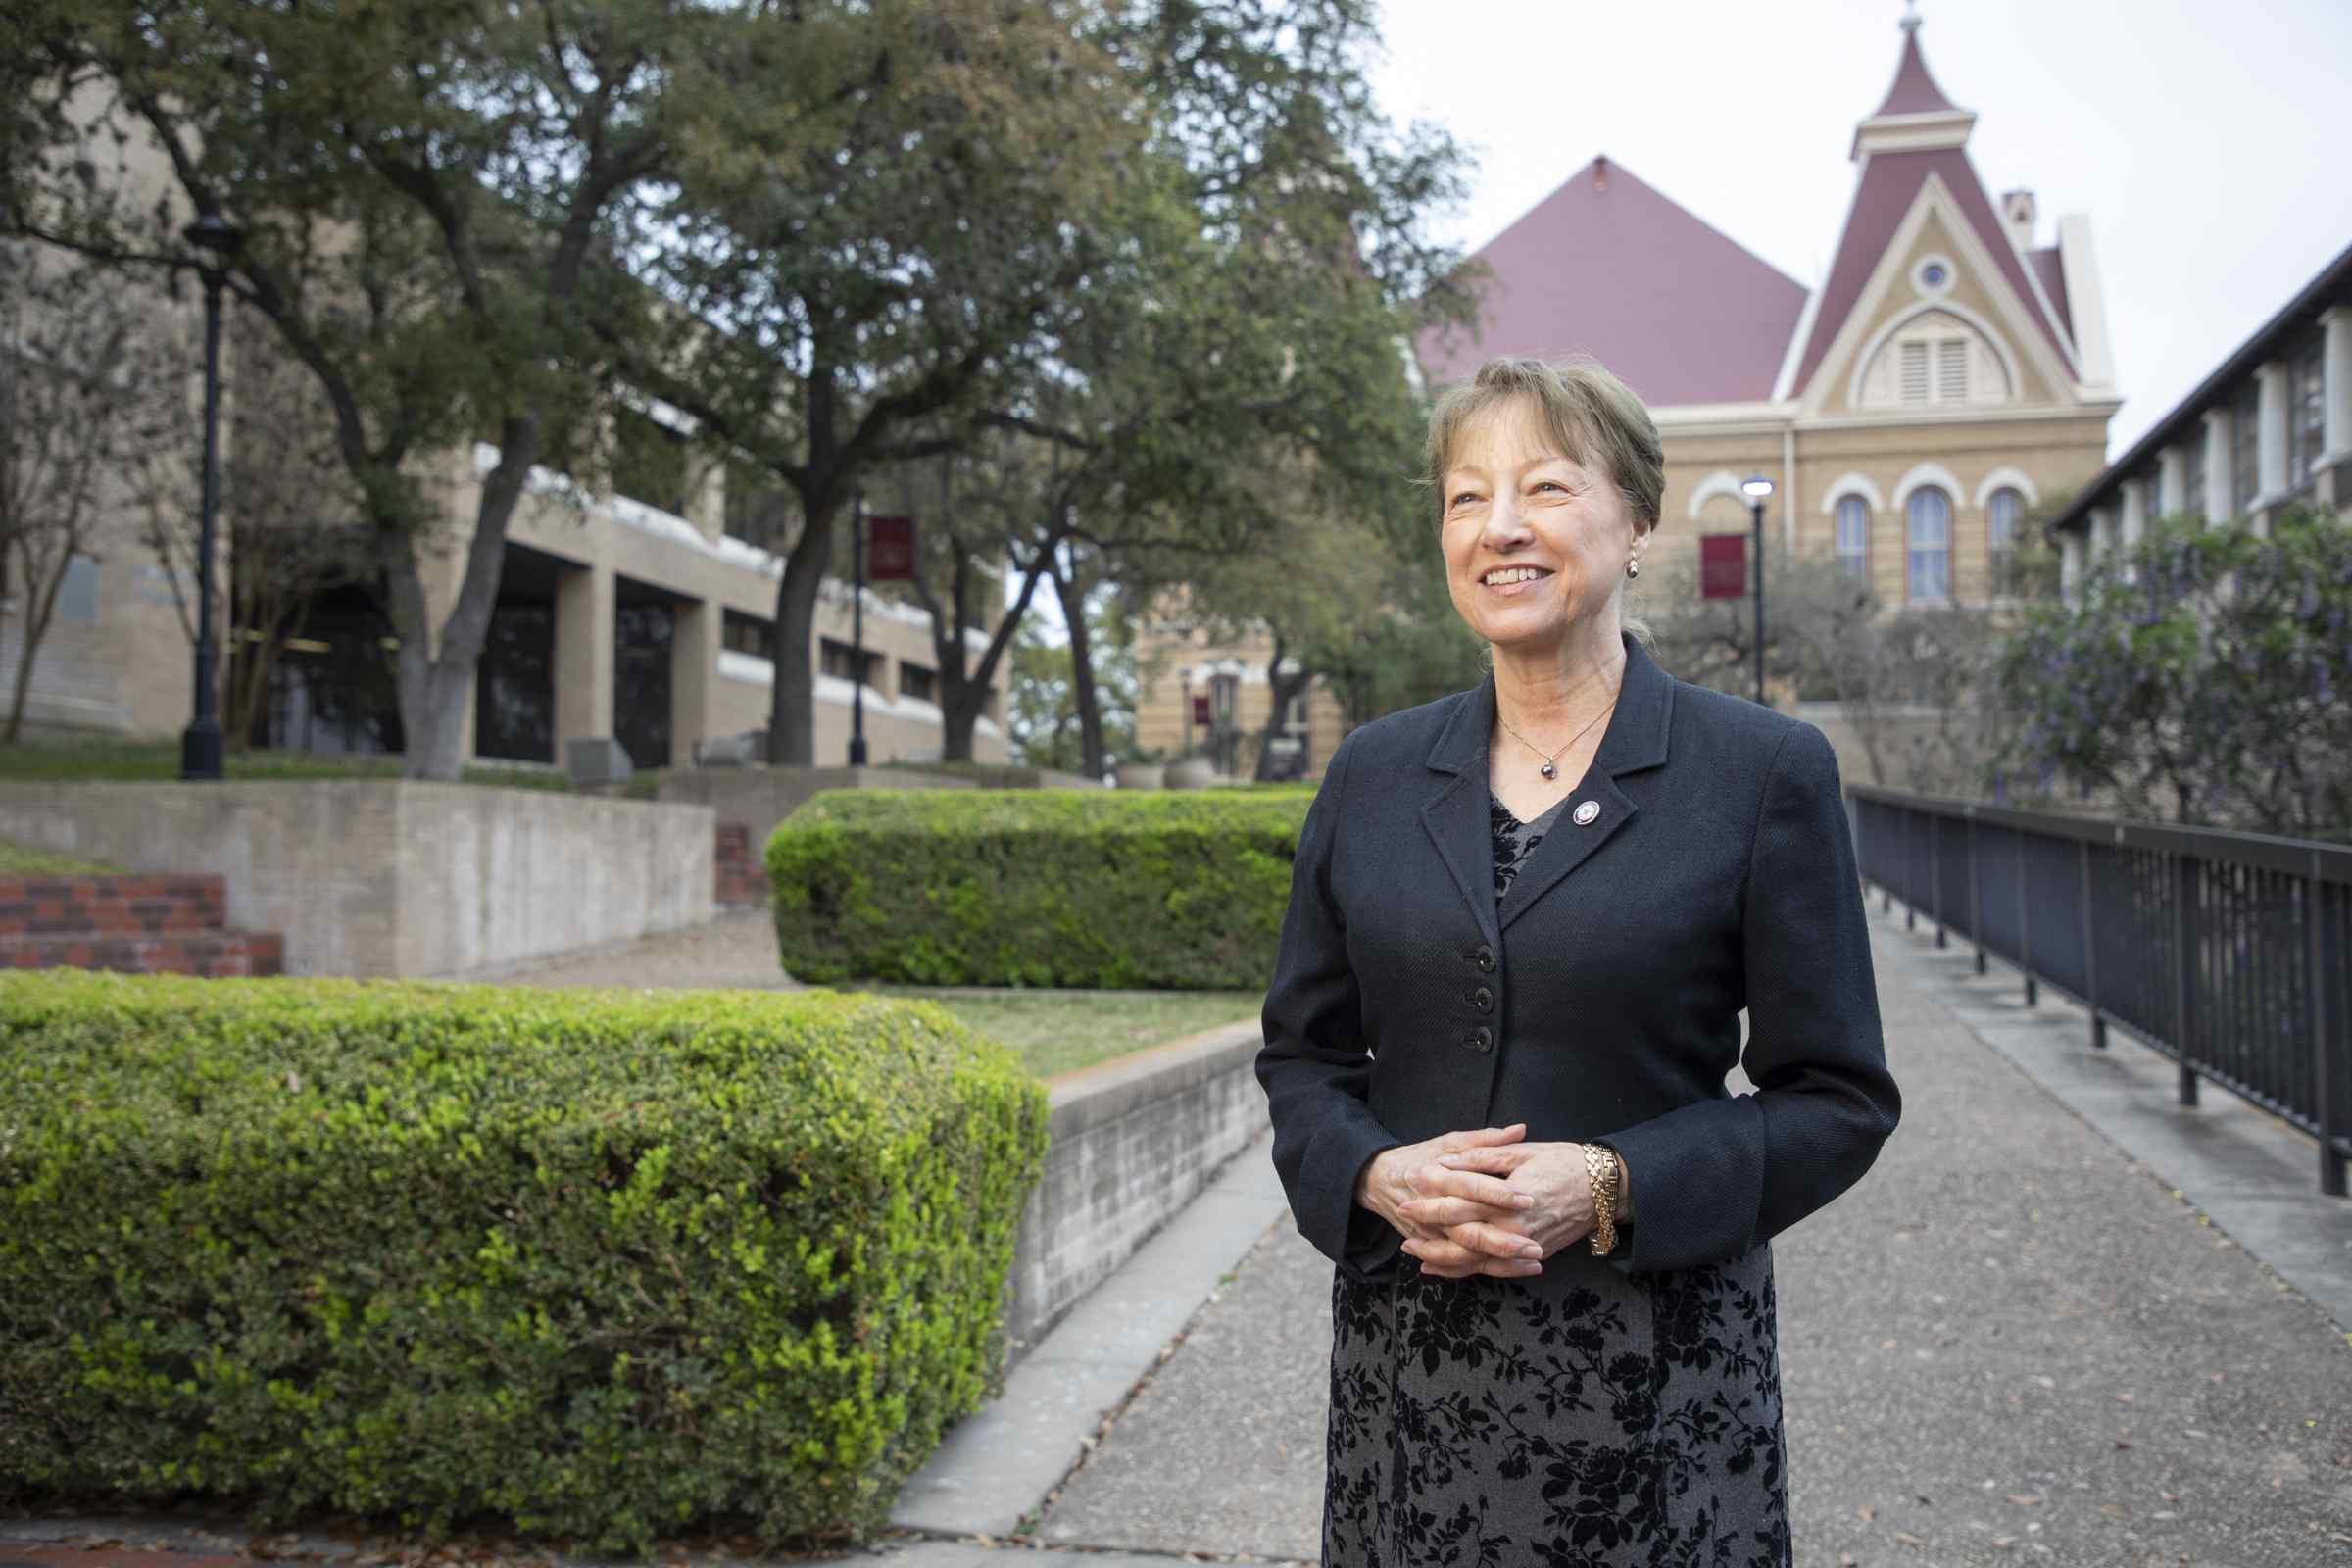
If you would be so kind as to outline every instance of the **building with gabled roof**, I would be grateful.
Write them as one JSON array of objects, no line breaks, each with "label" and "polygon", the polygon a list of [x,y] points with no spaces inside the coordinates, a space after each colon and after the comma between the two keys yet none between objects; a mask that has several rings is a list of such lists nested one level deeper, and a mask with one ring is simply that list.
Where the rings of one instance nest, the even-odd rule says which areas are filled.
[{"label": "building with gabled roof", "polygon": [[1929,71],[1915,16],[1905,18],[1894,76],[1876,109],[1857,123],[1849,147],[1856,184],[1831,264],[1814,287],[1800,285],[1604,155],[1594,159],[1477,254],[1493,277],[1484,316],[1474,328],[1432,331],[1416,347],[1432,388],[1465,378],[1492,356],[1592,354],[1648,402],[1665,439],[1669,483],[1657,552],[1692,551],[1696,535],[1749,526],[1740,481],[1759,471],[1777,486],[1770,509],[1786,545],[1835,553],[1889,606],[1995,601],[2024,514],[2098,473],[2118,391],[2088,219],[2069,215],[2045,237],[2030,189],[1990,196],[1966,151],[1976,114],[1953,103]]},{"label": "building with gabled roof", "polygon": [[[1917,16],[1905,17],[1893,80],[1852,134],[1855,188],[1827,272],[1808,288],[1605,155],[1594,158],[1475,254],[1490,277],[1476,325],[1429,331],[1413,347],[1432,394],[1498,355],[1592,355],[1645,399],[1664,436],[1667,481],[1653,565],[1689,564],[1701,535],[1750,531],[1742,480],[1759,473],[1775,482],[1767,516],[1784,548],[1832,554],[1886,606],[1998,605],[2012,597],[2014,554],[2030,514],[2049,509],[2099,473],[2119,394],[2089,220],[2070,214],[2045,232],[2031,189],[1990,196],[1967,153],[1976,114],[1953,103],[1927,67]],[[1164,650],[1179,678],[1148,693],[1138,711],[1140,743],[1172,751],[1198,746],[1200,691],[1221,680],[1246,736],[1266,708],[1246,651],[1200,647],[1197,637]],[[1337,705],[1322,693],[1298,706],[1296,732],[1316,772],[1339,732]],[[1697,587],[1695,570],[1663,575]]]}]

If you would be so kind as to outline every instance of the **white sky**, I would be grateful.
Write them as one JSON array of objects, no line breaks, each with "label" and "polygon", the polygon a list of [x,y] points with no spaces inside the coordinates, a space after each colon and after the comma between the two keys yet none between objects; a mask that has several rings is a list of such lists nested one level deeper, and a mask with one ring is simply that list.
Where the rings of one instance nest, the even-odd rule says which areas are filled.
[{"label": "white sky", "polygon": [[[2021,185],[2036,191],[2044,245],[2059,214],[2088,212],[2125,404],[2111,423],[2109,457],[2119,455],[2352,239],[2352,0],[1923,0],[1921,43],[1930,71],[1950,100],[1979,114],[1968,151],[1990,196]],[[1852,193],[1851,130],[1882,99],[1898,62],[1900,0],[1381,0],[1389,55],[1374,77],[1390,117],[1444,124],[1477,159],[1468,203],[1436,226],[1467,250],[1483,244],[1600,152],[1806,286],[1819,287]]]}]

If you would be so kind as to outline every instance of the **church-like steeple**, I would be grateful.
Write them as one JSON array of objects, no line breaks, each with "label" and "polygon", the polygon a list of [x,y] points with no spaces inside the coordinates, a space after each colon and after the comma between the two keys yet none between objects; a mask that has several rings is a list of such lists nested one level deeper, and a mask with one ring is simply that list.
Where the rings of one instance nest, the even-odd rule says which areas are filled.
[{"label": "church-like steeple", "polygon": [[[1775,396],[1805,396],[1850,318],[1869,312],[1872,281],[1917,208],[1932,202],[1956,247],[1969,235],[1978,247],[1975,287],[2005,298],[2019,325],[2046,340],[2069,380],[2081,377],[2068,318],[2034,270],[2046,270],[2067,295],[2063,259],[2028,262],[2031,233],[2014,234],[1986,194],[1965,151],[1977,116],[1952,104],[1929,74],[1919,42],[1920,18],[1911,13],[1902,19],[1903,40],[1895,77],[1879,108],[1857,125],[1851,155],[1863,168],[1835,257],[1821,290],[1808,302]],[[1943,261],[1966,268],[1971,256],[1964,247]]]},{"label": "church-like steeple", "polygon": [[1952,112],[1958,107],[1948,100],[1927,70],[1917,41],[1921,18],[1911,9],[1898,24],[1905,36],[1896,75],[1886,98],[1871,118],[1927,113]]},{"label": "church-like steeple", "polygon": [[1896,73],[1883,103],[1856,129],[1850,156],[1858,161],[1867,153],[1883,150],[1915,151],[1965,145],[1976,115],[1953,104],[1928,72],[1919,42],[1920,17],[1909,11],[1899,24],[1904,36]]}]

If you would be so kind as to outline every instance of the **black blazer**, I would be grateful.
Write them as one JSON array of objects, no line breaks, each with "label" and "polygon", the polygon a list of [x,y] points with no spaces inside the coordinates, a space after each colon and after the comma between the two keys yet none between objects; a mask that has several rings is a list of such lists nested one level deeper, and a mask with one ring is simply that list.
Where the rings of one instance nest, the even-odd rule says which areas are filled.
[{"label": "black blazer", "polygon": [[[1628,636],[1624,685],[1592,766],[1495,911],[1488,782],[1494,681],[1353,731],[1335,753],[1302,830],[1255,1071],[1270,1101],[1275,1163],[1301,1234],[1351,1276],[1366,1281],[1398,1268],[1400,1236],[1352,1198],[1360,1169],[1380,1151],[1452,1130],[1526,1122],[1530,1141],[1605,1142],[1626,1159],[1637,1214],[1614,1257],[1620,1269],[1656,1270],[1733,1259],[1835,1198],[1862,1175],[1898,1120],[1899,1095],[1886,1070],[1862,900],[1835,755],[1818,728],[1759,706],[1675,680]],[[1750,1015],[1744,1067],[1756,1093],[1730,1097],[1724,1075],[1740,1059],[1741,1007]]]}]

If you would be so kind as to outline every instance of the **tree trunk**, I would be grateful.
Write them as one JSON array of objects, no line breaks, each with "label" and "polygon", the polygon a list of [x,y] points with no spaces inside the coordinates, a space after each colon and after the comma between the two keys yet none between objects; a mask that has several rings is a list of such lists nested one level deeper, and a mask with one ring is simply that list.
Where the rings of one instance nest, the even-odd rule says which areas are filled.
[{"label": "tree trunk", "polygon": [[1107,766],[1099,687],[1092,659],[1091,628],[1085,609],[1090,585],[1073,550],[1071,568],[1066,575],[1056,564],[1051,573],[1068,631],[1072,673],[1072,699],[1079,725],[1084,771],[1090,778],[1101,779]]},{"label": "tree trunk", "polygon": [[950,760],[971,760],[974,732],[994,683],[994,674],[1010,648],[1042,576],[1049,570],[1054,549],[1051,542],[1024,573],[1022,587],[998,623],[976,664],[967,663],[968,593],[973,552],[962,540],[950,540],[955,563],[952,585],[953,609],[942,605],[918,576],[914,590],[933,619],[935,654],[939,661],[942,685],[943,754]]},{"label": "tree trunk", "polygon": [[1254,776],[1258,782],[1270,781],[1275,754],[1272,742],[1284,734],[1284,721],[1289,704],[1311,683],[1312,673],[1303,668],[1286,678],[1281,669],[1285,656],[1285,642],[1277,633],[1273,653],[1267,667],[1272,706],[1261,732]]},{"label": "tree trunk", "polygon": [[809,766],[816,764],[813,731],[815,666],[813,621],[821,584],[829,564],[834,516],[838,503],[829,486],[823,491],[803,491],[803,529],[787,557],[778,589],[770,654],[773,672],[766,757],[771,765]]},{"label": "tree trunk", "polygon": [[502,576],[506,531],[539,445],[535,418],[514,418],[502,433],[502,460],[484,480],[457,600],[435,633],[414,534],[396,518],[378,517],[378,556],[385,572],[390,614],[400,643],[397,683],[406,753],[404,777],[451,782],[459,776],[467,705]]},{"label": "tree trunk", "polygon": [[7,721],[0,742],[13,746],[20,740],[36,654],[50,626],[64,576],[74,557],[70,550],[63,554],[56,570],[48,574],[46,582],[31,563],[28,549],[21,577],[25,599],[23,633]]}]

